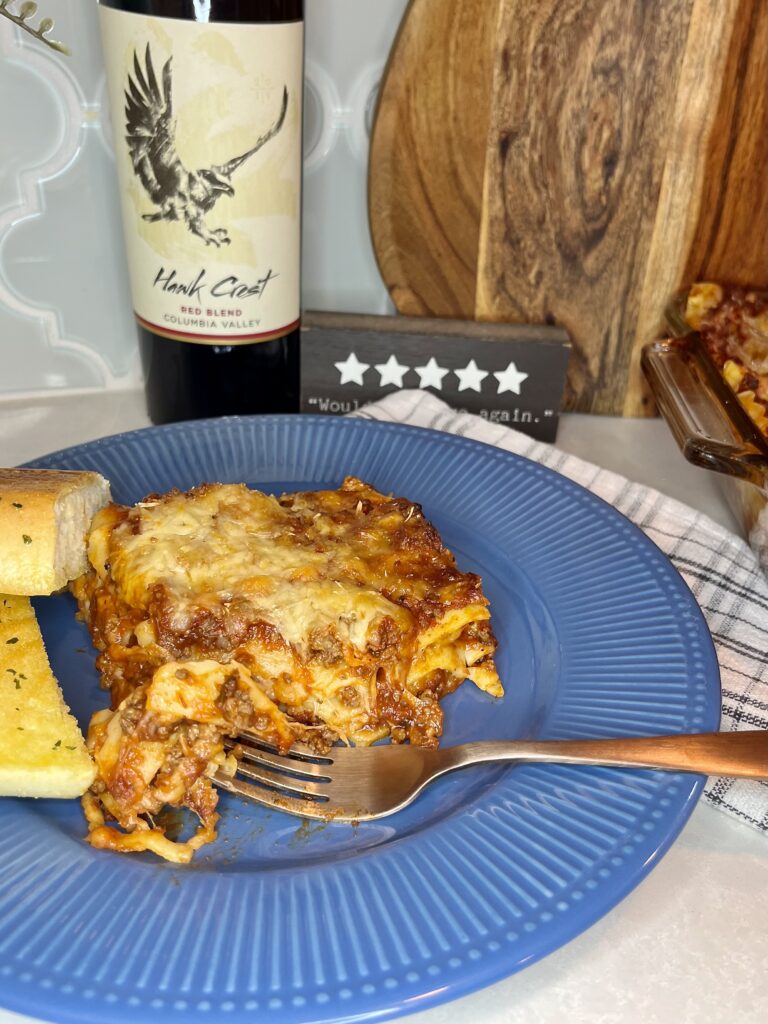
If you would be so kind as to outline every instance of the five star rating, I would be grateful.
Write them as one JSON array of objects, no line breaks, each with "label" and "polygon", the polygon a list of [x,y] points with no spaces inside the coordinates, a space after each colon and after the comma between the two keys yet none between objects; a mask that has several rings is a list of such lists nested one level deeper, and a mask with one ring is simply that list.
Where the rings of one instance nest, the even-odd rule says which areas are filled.
[{"label": "five star rating", "polygon": [[485,379],[491,376],[495,378],[497,394],[510,392],[520,396],[522,383],[528,378],[528,374],[519,371],[513,361],[505,369],[492,374],[478,367],[474,358],[462,369],[452,370],[439,366],[434,356],[425,365],[413,367],[400,363],[393,353],[385,363],[373,365],[360,361],[355,352],[351,352],[346,360],[334,364],[340,375],[340,385],[353,384],[363,386],[365,373],[372,369],[379,374],[380,387],[391,385],[401,388],[409,386],[403,382],[405,376],[412,368],[419,378],[419,388],[424,389],[431,387],[437,390],[443,390],[443,381],[449,374],[458,378],[458,391],[474,391],[480,393]]}]

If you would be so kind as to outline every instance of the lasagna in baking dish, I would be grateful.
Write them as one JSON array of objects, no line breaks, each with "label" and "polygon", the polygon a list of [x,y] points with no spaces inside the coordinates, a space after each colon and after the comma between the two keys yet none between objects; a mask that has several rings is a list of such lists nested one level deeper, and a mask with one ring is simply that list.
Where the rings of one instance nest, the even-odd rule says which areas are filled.
[{"label": "lasagna in baking dish", "polygon": [[[495,642],[479,576],[462,572],[419,506],[403,498],[387,497],[353,477],[336,490],[289,494],[277,498],[240,485],[207,484],[189,491],[150,496],[132,508],[111,504],[95,516],[89,539],[90,571],[72,586],[96,647],[103,684],[111,691],[111,707],[93,715],[87,739],[99,773],[84,802],[92,845],[122,851],[148,850],[181,863],[215,836],[217,795],[209,778],[219,767],[233,770],[223,740],[247,729],[284,752],[297,740],[323,752],[336,741],[365,746],[384,737],[431,747],[439,742],[443,716],[439,701],[467,678],[494,697],[503,693],[494,662]],[[185,842],[174,842],[164,833],[161,811],[166,806],[188,806],[200,819],[196,834]]]},{"label": "lasagna in baking dish", "polygon": [[698,282],[691,287],[687,296],[684,315],[689,327],[699,332],[705,349],[757,428],[768,440],[768,294],[744,287],[726,286],[709,282]]}]

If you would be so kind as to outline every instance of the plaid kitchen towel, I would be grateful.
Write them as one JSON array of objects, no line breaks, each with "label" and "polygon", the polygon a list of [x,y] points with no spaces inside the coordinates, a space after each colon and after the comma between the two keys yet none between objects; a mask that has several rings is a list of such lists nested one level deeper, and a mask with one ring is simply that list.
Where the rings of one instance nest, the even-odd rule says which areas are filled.
[{"label": "plaid kitchen towel", "polygon": [[[699,512],[646,486],[640,485],[505,426],[491,423],[478,416],[453,410],[429,391],[400,391],[353,414],[360,417],[399,422],[453,433],[497,446],[540,463],[564,475],[606,500],[641,528],[672,561],[689,586],[702,609],[715,642],[721,670],[722,690],[721,730],[768,729],[768,583],[747,543]],[[705,789],[705,798],[715,806],[768,834],[768,782],[710,778]]]}]

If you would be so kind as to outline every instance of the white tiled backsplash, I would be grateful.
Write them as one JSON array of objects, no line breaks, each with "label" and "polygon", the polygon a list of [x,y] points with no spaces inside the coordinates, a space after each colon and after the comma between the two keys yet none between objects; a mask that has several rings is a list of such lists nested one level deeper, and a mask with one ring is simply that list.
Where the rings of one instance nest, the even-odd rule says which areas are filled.
[{"label": "white tiled backsplash", "polygon": [[[53,52],[0,17],[0,395],[60,388],[126,387],[140,381],[136,334],[131,311],[107,108],[96,0],[40,0],[40,14],[56,20],[51,36],[66,43],[73,53],[68,58]],[[303,307],[377,313],[389,311],[389,300],[376,266],[369,235],[366,201],[368,135],[377,86],[407,0],[306,0],[307,48],[303,286]]]}]

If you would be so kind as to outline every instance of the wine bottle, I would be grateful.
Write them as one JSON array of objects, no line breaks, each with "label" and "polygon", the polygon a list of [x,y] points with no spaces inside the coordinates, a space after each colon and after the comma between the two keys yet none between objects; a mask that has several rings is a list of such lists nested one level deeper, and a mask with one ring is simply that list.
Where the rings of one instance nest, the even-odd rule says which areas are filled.
[{"label": "wine bottle", "polygon": [[299,411],[301,150],[303,82],[303,0],[100,0],[100,17],[124,229],[149,415],[154,424],[222,415]]}]

